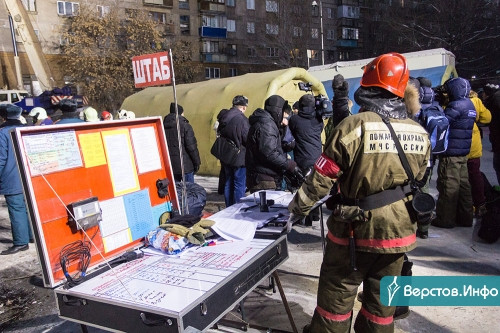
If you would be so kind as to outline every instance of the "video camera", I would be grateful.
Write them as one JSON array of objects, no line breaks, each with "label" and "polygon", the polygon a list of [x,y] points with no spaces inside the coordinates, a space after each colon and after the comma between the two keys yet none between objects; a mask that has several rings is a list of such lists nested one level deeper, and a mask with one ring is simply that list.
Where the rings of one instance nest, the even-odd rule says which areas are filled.
[{"label": "video camera", "polygon": [[[332,117],[333,113],[333,110],[331,102],[328,98],[329,97],[319,94],[321,95],[314,96],[315,100],[315,108],[317,116],[322,118],[324,119]],[[308,82],[309,83],[299,82],[298,84],[300,90],[313,93],[312,92],[312,83]]]},{"label": "video camera", "polygon": [[444,85],[442,85],[432,88],[435,94],[434,100],[438,102],[439,102],[439,104],[443,106],[448,104],[448,95]]}]

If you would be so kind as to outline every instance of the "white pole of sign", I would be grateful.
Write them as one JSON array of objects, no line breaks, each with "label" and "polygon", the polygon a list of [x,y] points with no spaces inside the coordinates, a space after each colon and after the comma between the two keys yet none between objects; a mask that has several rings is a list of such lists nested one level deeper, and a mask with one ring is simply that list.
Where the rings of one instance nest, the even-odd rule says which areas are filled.
[{"label": "white pole of sign", "polygon": [[[180,124],[178,110],[178,109],[175,80],[174,64],[171,49],[169,49],[170,64],[171,66],[172,82],[174,98],[175,108],[176,123],[180,161],[182,182],[181,205],[182,208],[180,212],[182,216],[184,214],[189,214],[189,208],[187,202],[186,186],[185,181],[184,166],[183,157],[182,140],[180,128]],[[174,180],[174,186],[175,184],[175,178]]]}]

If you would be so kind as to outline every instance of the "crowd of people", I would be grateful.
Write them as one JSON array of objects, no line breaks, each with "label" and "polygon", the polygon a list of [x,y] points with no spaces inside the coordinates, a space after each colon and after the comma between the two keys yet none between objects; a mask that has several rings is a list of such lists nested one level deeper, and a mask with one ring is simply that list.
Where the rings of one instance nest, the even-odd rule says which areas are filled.
[{"label": "crowd of people", "polygon": [[[500,139],[498,125],[500,88],[489,83],[479,97],[471,88],[470,82],[462,77],[451,78],[441,86],[432,88],[431,81],[424,77],[412,78],[403,55],[390,53],[378,57],[366,66],[360,84],[354,95],[355,101],[361,108],[358,114],[351,116],[347,83],[340,74],[332,82],[334,112],[326,127],[326,143],[322,144],[320,135],[323,130],[323,119],[316,114],[314,96],[306,93],[295,103],[290,117],[283,117],[290,109],[289,103],[282,96],[272,95],[264,101],[264,108],[257,108],[247,119],[239,114],[238,130],[230,126],[234,133],[230,136],[226,128],[217,134],[235,141],[245,156],[245,163],[223,168],[229,175],[226,181],[226,205],[237,203],[243,194],[243,178],[248,192],[282,189],[282,180],[299,174],[304,180],[289,207],[291,213],[288,230],[297,222],[317,219],[311,209],[323,197],[331,195],[333,211],[328,221],[328,240],[319,283],[318,303],[311,323],[303,332],[334,332],[348,331],[352,320],[352,310],[359,285],[363,282],[362,307],[353,326],[360,332],[389,332],[394,330],[393,320],[409,315],[409,307],[389,307],[380,303],[379,291],[380,277],[388,275],[411,275],[412,263],[406,254],[416,246],[416,236],[427,240],[429,225],[442,228],[472,227],[474,215],[480,218],[486,211],[483,177],[479,168],[482,152],[480,128],[490,124],[490,137],[493,147],[495,172],[499,173]],[[425,193],[436,164],[438,197],[435,210],[426,214],[417,214],[407,208],[417,190]],[[446,149],[434,152],[435,138],[418,116],[430,108],[437,110],[446,121]],[[294,137],[292,154],[288,154],[283,144],[287,131]],[[226,127],[231,122],[223,117],[229,110],[223,110],[217,119]],[[234,183],[234,169],[242,170],[237,177],[240,182]],[[395,148],[402,139],[404,148],[400,152]],[[407,161],[409,170],[405,168],[401,153]]]},{"label": "crowd of people", "polygon": [[[323,114],[318,112],[315,96],[311,93],[305,93],[293,103],[278,95],[271,95],[263,102],[263,106],[246,115],[249,101],[244,95],[235,95],[229,109],[222,109],[217,116],[216,134],[238,148],[238,154],[231,163],[223,163],[220,170],[226,207],[239,203],[247,191],[251,193],[262,190],[297,190],[289,206],[288,231],[301,220],[306,226],[319,219],[319,211],[310,209],[320,200],[330,194],[329,205],[333,212],[328,220],[328,241],[320,275],[317,304],[312,320],[303,332],[325,332],[350,331],[357,288],[363,283],[362,307],[354,323],[354,329],[359,332],[392,332],[398,308],[383,305],[380,300],[380,278],[389,275],[411,275],[411,263],[406,254],[416,247],[416,237],[427,239],[429,225],[441,228],[472,227],[474,215],[480,218],[486,211],[483,178],[480,171],[481,143],[481,127],[489,125],[493,154],[493,166],[500,184],[500,86],[490,83],[478,92],[471,91],[470,81],[460,77],[448,79],[442,86],[433,89],[429,78],[411,78],[405,57],[397,53],[388,53],[378,57],[365,66],[359,87],[354,94],[354,100],[360,107],[359,113],[351,115],[348,82],[339,74],[332,81],[334,111],[326,126]],[[0,127],[0,191],[5,197],[12,226],[13,246],[0,254],[4,255],[26,250],[33,238],[28,222],[21,184],[8,133],[12,128],[23,125],[20,119],[22,109],[14,105],[1,105],[0,112],[5,121]],[[175,181],[193,182],[201,164],[196,137],[181,105],[173,103],[163,121]],[[112,120],[112,114],[105,110],[99,114],[92,106],[79,111],[76,102],[64,99],[59,106],[63,115],[54,123],[43,108],[34,108],[30,113],[34,126]],[[432,150],[435,143],[420,117],[429,107],[441,112],[449,124],[446,133],[446,149],[438,154]],[[435,211],[424,216],[415,213],[410,202],[418,191],[425,191],[436,163],[438,196]],[[132,111],[120,110],[118,119],[133,119],[136,115]],[[326,132],[326,141],[322,142],[321,132]]]}]

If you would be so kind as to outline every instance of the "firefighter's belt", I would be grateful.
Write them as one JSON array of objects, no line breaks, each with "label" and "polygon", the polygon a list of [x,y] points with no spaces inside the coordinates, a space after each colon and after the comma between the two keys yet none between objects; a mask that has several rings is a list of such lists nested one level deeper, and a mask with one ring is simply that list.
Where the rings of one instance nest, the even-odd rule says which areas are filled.
[{"label": "firefighter's belt", "polygon": [[342,198],[342,204],[349,206],[358,206],[364,210],[371,210],[386,206],[403,199],[409,195],[411,195],[411,189],[409,185],[404,186],[398,186],[392,189],[387,189],[381,192],[373,194],[363,198],[357,199]]}]

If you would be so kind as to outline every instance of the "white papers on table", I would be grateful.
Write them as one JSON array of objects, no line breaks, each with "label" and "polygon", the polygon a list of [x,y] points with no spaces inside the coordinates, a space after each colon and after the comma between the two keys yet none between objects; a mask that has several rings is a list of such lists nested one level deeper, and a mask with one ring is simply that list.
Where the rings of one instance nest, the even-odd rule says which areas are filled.
[{"label": "white papers on table", "polygon": [[[265,190],[266,194],[266,200],[274,200],[274,205],[280,205],[287,206],[292,199],[294,194],[289,192],[270,190]],[[241,202],[247,203],[251,202],[254,204],[259,204],[260,200],[259,193],[263,191],[259,191],[251,194],[241,199]]]},{"label": "white papers on table", "polygon": [[216,222],[212,229],[220,236],[228,240],[250,240],[254,237],[256,229],[262,227],[268,222],[280,216],[288,214],[288,210],[284,208],[269,207],[270,212],[260,212],[260,207],[252,202],[254,201],[248,202],[249,201],[236,204],[229,207],[211,216],[210,219]]}]

